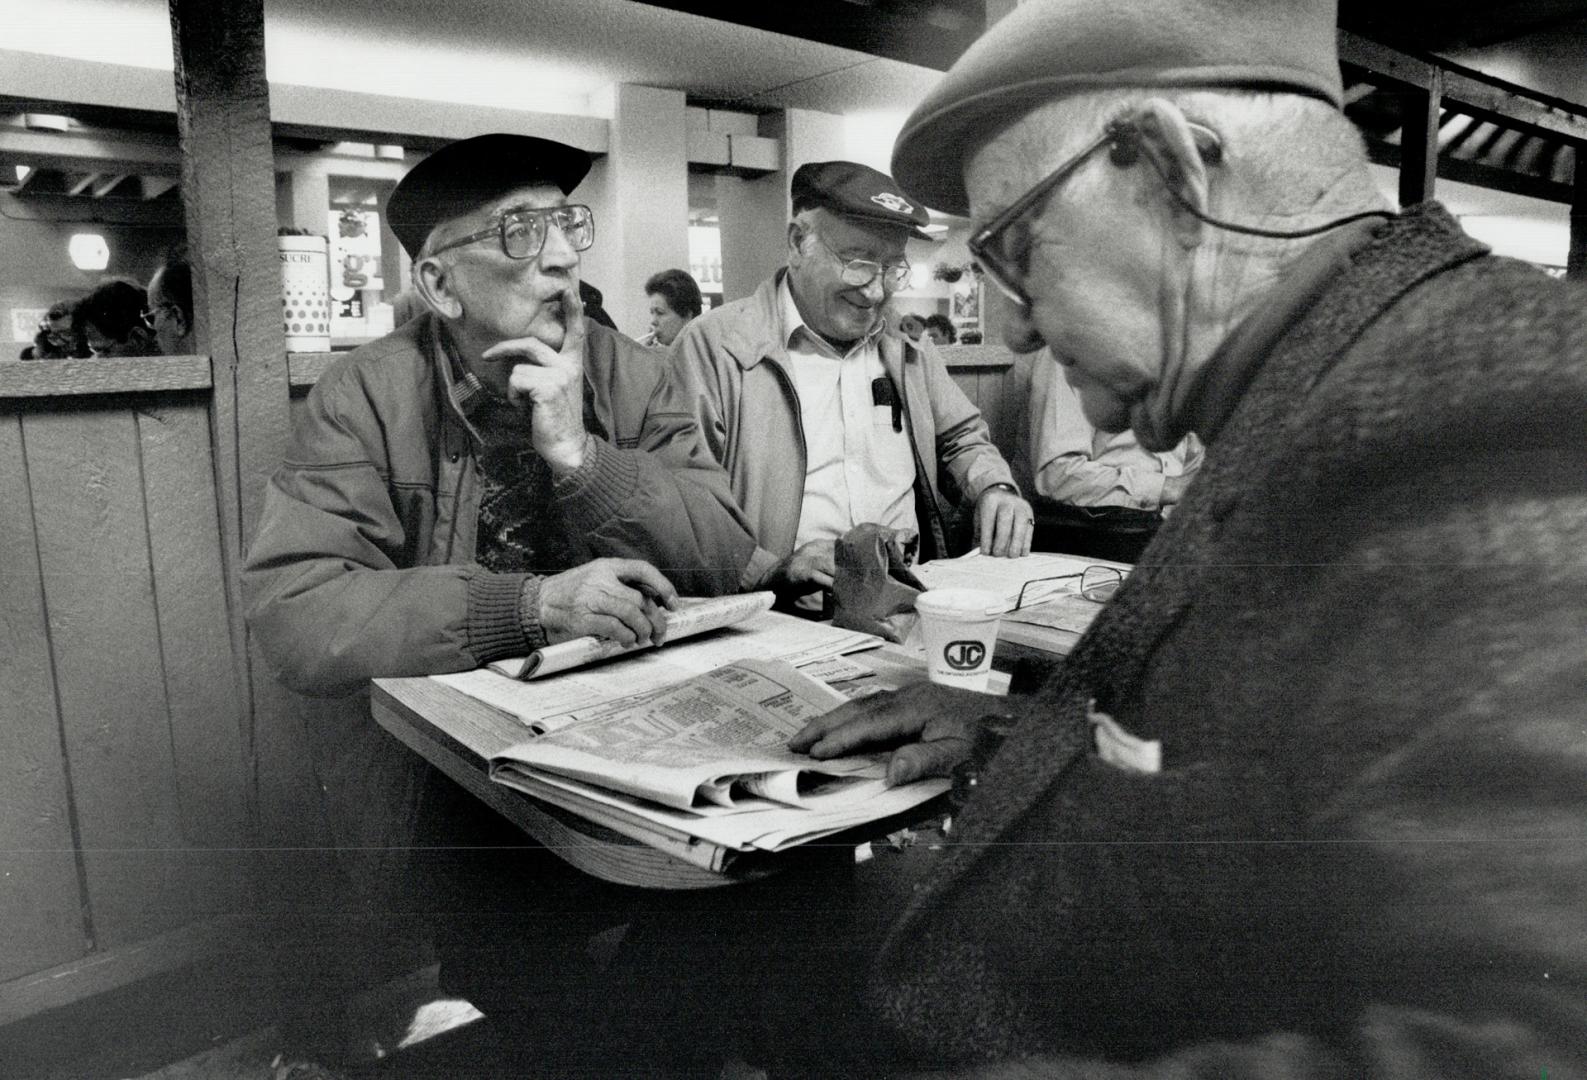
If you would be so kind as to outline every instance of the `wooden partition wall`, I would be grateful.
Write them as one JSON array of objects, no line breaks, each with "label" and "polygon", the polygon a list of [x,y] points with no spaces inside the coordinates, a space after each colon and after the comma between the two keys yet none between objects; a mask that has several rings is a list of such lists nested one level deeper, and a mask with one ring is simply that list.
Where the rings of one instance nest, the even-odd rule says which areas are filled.
[{"label": "wooden partition wall", "polygon": [[207,357],[0,364],[0,728],[0,849],[7,857],[0,889],[0,1023],[149,969],[148,943],[165,940],[166,963],[192,952],[196,943],[226,934],[222,922],[245,910],[248,890],[250,726],[230,637],[211,431],[211,375]]}]

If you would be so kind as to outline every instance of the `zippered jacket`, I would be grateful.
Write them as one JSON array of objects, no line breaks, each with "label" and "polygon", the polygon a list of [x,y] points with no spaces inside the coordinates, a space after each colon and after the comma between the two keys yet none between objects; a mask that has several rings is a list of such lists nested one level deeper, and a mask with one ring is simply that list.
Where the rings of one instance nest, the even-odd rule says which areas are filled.
[{"label": "zippered jacket", "polygon": [[[243,571],[250,629],[266,660],[285,686],[324,699],[303,704],[311,746],[342,842],[373,847],[405,844],[420,759],[377,729],[368,712],[367,682],[371,677],[435,674],[471,669],[498,657],[523,653],[539,629],[522,621],[520,598],[527,575],[488,572],[474,560],[480,486],[470,428],[451,398],[451,369],[434,315],[427,314],[332,363],[301,406],[288,456],[269,483],[261,519]],[[734,590],[754,549],[753,537],[658,354],[587,320],[585,414],[596,452],[577,472],[557,482],[553,498],[582,554],[650,560],[686,595],[713,595]]]}]

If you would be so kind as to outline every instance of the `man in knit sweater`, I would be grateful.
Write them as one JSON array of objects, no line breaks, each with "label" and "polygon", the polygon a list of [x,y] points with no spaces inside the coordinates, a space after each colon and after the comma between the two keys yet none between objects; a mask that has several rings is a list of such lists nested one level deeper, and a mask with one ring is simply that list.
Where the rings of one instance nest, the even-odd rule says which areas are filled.
[{"label": "man in knit sweater", "polygon": [[994,699],[934,688],[857,702],[794,740],[818,758],[889,740],[893,778],[953,772],[965,796],[945,849],[926,853],[875,961],[851,1052],[958,1076],[1144,1078],[1587,1077],[1587,438],[1587,321],[1579,295],[1528,266],[1492,256],[1434,202],[1392,215],[1373,186],[1357,136],[1341,114],[1332,4],[1287,0],[1235,5],[1215,0],[1030,0],[967,52],[904,126],[891,164],[910,196],[974,220],[976,257],[1011,302],[1005,337],[1017,351],[1047,346],[1100,428],[1133,431],[1147,449],[1167,449],[1191,431],[1207,442],[1205,465],[1128,580],[1052,680],[1031,698]]}]

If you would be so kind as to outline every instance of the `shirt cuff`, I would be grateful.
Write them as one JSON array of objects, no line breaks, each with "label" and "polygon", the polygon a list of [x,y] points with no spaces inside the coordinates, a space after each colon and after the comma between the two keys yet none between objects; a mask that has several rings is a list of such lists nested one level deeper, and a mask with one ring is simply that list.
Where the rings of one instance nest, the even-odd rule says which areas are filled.
[{"label": "shirt cuff", "polygon": [[525,652],[526,633],[520,614],[520,596],[530,575],[494,573],[479,567],[468,580],[466,628],[467,650],[479,666],[504,656],[521,655]]}]

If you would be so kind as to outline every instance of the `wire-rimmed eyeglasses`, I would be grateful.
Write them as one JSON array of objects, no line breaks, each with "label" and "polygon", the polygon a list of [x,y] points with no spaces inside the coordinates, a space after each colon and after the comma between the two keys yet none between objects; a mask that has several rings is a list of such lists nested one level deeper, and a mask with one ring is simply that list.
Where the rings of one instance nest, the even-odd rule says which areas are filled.
[{"label": "wire-rimmed eyeglasses", "polygon": [[156,323],[158,315],[162,312],[177,311],[181,310],[175,304],[166,303],[152,305],[140,311],[140,320],[147,329],[157,329]]},{"label": "wire-rimmed eyeglasses", "polygon": [[1027,310],[1031,307],[1031,300],[1022,283],[1029,270],[1030,251],[1035,245],[1031,231],[1022,220],[1050,196],[1052,192],[1097,152],[1112,145],[1118,136],[1115,125],[1110,124],[1104,133],[1060,165],[1052,172],[970,237],[967,246],[987,277],[1014,303]]},{"label": "wire-rimmed eyeglasses", "polygon": [[[1084,567],[1082,572],[1032,579],[1022,585],[1012,611],[1018,611],[1025,605],[1027,592],[1031,587],[1049,582],[1080,578],[1078,593],[1082,598],[1098,603],[1104,603],[1116,593],[1123,580],[1123,572],[1116,568],[1097,565]],[[1030,598],[1033,605],[1052,599],[1053,594],[1046,593]]]},{"label": "wire-rimmed eyeglasses", "polygon": [[518,207],[505,209],[491,226],[445,244],[432,251],[432,255],[494,237],[498,238],[501,250],[507,257],[517,260],[532,259],[541,253],[550,228],[553,224],[563,235],[574,252],[590,248],[594,238],[594,219],[592,210],[587,205],[571,204],[546,208]]},{"label": "wire-rimmed eyeglasses", "polygon": [[818,234],[816,240],[841,266],[841,281],[853,287],[864,288],[882,274],[884,286],[890,290],[898,290],[910,279],[911,265],[906,261],[885,264],[863,259],[846,259],[826,243]]}]

